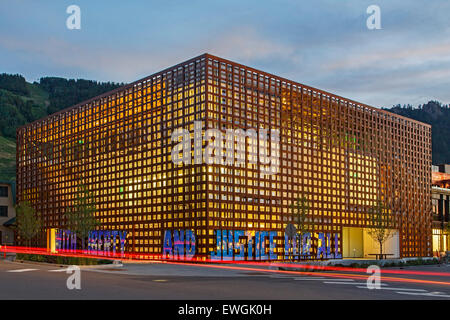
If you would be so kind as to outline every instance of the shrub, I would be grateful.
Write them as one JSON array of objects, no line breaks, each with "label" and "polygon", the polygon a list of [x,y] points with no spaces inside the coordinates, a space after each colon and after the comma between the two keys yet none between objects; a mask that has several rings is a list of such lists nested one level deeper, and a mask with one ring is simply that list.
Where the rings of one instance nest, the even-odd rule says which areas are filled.
[{"label": "shrub", "polygon": [[72,265],[95,265],[110,264],[113,262],[110,260],[93,258],[77,257],[71,257],[59,256],[47,255],[25,254],[18,253],[16,256],[16,260],[21,260],[37,262],[42,262],[55,264]]}]

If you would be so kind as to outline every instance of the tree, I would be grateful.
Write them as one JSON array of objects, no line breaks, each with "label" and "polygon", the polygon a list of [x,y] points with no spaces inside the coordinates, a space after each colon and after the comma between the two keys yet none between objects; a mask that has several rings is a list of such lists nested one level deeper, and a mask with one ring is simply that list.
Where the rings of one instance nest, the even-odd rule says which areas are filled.
[{"label": "tree", "polygon": [[27,240],[29,246],[31,246],[31,240],[37,235],[40,230],[41,226],[41,221],[37,216],[34,210],[28,202],[22,202],[16,206],[16,212],[17,230],[20,236]]},{"label": "tree", "polygon": [[11,74],[2,73],[1,75],[0,73],[0,89],[2,89],[10,91],[17,94],[25,96],[29,96],[30,92],[29,92],[26,81],[24,77],[18,74],[13,75]]},{"label": "tree", "polygon": [[378,201],[376,205],[369,209],[369,212],[371,216],[371,225],[368,229],[368,233],[374,241],[378,242],[380,249],[380,258],[382,258],[383,250],[383,245],[387,240],[393,236],[395,232],[392,228],[392,223],[390,215],[387,208],[383,204],[381,201]]},{"label": "tree", "polygon": [[307,214],[309,210],[309,206],[306,198],[304,197],[299,197],[292,205],[291,203],[292,220],[296,221],[297,226],[297,230],[302,234],[308,230],[306,224]]},{"label": "tree", "polygon": [[[300,234],[300,243],[302,243],[302,236],[308,231],[308,227],[306,223],[307,219],[307,215],[309,210],[309,206],[306,198],[304,197],[298,197],[296,201],[295,202],[291,204],[290,209],[291,207],[291,221],[294,221],[296,225],[296,229],[294,232],[298,234]],[[303,250],[300,247],[299,250]]]},{"label": "tree", "polygon": [[68,207],[65,214],[67,219],[68,228],[75,233],[81,240],[83,251],[85,248],[85,240],[89,234],[89,232],[95,229],[100,223],[95,217],[96,207],[95,201],[92,195],[84,184],[80,184],[77,189],[76,199],[74,201],[72,207]]}]

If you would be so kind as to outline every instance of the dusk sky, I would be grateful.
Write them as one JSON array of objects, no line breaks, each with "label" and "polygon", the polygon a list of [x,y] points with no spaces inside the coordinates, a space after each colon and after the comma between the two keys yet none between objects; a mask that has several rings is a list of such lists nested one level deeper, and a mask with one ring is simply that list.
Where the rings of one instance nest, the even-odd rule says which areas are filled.
[{"label": "dusk sky", "polygon": [[[1,0],[0,5],[0,72],[23,74],[28,81],[35,81],[44,76],[91,79],[101,81],[131,82],[206,52],[377,107],[390,107],[396,103],[417,105],[432,100],[438,100],[446,104],[450,103],[450,0],[413,1],[377,0],[251,1],[247,0],[209,1],[103,1],[95,0],[49,1]],[[73,3],[81,8],[81,30],[69,30],[66,26],[66,8]],[[366,25],[368,6],[374,4],[381,8],[381,30],[369,30]]]}]

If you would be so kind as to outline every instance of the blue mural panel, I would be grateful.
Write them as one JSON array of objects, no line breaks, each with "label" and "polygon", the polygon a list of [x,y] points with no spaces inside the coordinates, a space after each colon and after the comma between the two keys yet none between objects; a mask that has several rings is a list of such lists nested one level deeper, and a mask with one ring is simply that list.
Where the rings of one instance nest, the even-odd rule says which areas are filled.
[{"label": "blue mural panel", "polygon": [[235,230],[234,233],[234,247],[237,252],[235,255],[234,259],[237,261],[240,261],[245,259],[245,253],[244,244],[239,241],[240,237],[243,237],[245,233],[244,232],[243,230]]},{"label": "blue mural panel", "polygon": [[196,251],[196,242],[195,233],[191,230],[186,230],[186,258],[187,260],[191,260],[194,256]]},{"label": "blue mural panel", "polygon": [[247,252],[248,260],[253,260],[253,247],[254,243],[253,236],[253,232],[249,231],[245,231],[245,235],[247,238]]},{"label": "blue mural panel", "polygon": [[275,239],[276,235],[277,237],[277,232],[275,231],[270,231],[269,234],[269,257],[271,260],[275,260],[277,259],[277,255],[275,252],[275,246],[276,248]]},{"label": "blue mural panel", "polygon": [[307,232],[302,235],[302,255],[305,259],[309,259],[311,256],[311,233]]},{"label": "blue mural panel", "polygon": [[269,257],[266,251],[266,239],[268,236],[268,232],[266,231],[261,231],[260,234],[260,251],[259,260],[268,260],[268,256]]},{"label": "blue mural panel", "polygon": [[184,230],[174,230],[173,233],[174,241],[173,239],[174,245],[174,249],[173,256],[174,254],[174,259],[184,259]]},{"label": "blue mural panel", "polygon": [[221,250],[222,252],[222,232],[219,230],[214,230],[214,234],[216,235],[216,249],[215,253],[213,249],[210,254],[210,259],[213,260],[221,260],[222,255]]},{"label": "blue mural panel", "polygon": [[172,234],[170,230],[165,230],[164,235],[163,249],[163,253],[162,255],[163,259],[170,258],[170,260],[173,256],[172,241]]}]

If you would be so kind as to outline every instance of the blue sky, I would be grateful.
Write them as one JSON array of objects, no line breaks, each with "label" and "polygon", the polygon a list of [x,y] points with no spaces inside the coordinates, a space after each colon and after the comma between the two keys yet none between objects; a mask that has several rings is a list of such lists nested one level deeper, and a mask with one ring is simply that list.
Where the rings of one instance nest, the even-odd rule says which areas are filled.
[{"label": "blue sky", "polygon": [[[378,107],[389,107],[396,103],[417,105],[433,99],[450,104],[450,0],[381,0],[302,0],[252,1],[248,0],[132,1],[39,0],[1,0],[0,5],[0,72],[19,73],[32,82],[44,76],[57,76],[69,78],[82,78],[103,81],[130,82],[203,53],[207,52],[362,102]],[[81,8],[81,30],[66,29],[66,8],[73,3]],[[377,4],[381,9],[381,30],[369,30],[366,26],[367,6]]]}]

